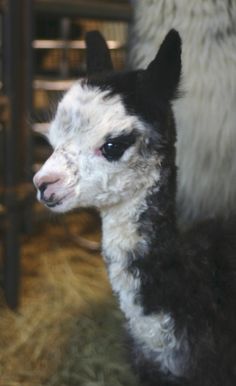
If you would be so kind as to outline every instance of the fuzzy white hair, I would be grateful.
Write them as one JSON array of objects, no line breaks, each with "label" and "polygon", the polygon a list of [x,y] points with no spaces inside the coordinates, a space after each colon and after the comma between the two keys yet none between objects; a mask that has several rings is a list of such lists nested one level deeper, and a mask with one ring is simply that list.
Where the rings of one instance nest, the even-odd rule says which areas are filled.
[{"label": "fuzzy white hair", "polygon": [[134,21],[130,29],[130,36],[128,56],[130,65],[134,68],[144,68],[155,55],[156,51],[167,31],[171,28],[177,29],[181,35],[183,52],[182,57],[183,66],[182,97],[173,103],[177,127],[177,164],[179,168],[178,179],[178,207],[180,216],[185,223],[191,221],[217,215],[227,215],[235,208],[236,192],[236,83],[236,1],[218,0],[133,0],[134,12]]},{"label": "fuzzy white hair", "polygon": [[[127,112],[121,99],[118,95],[107,97],[108,92],[95,87],[87,86],[82,80],[76,83],[65,95],[58,107],[56,115],[49,129],[48,138],[54,150],[52,155],[45,163],[34,178],[35,186],[40,187],[42,181],[50,181],[45,192],[56,192],[58,204],[50,209],[56,212],[65,212],[76,207],[82,207],[95,206],[101,211],[103,231],[103,257],[109,256],[108,272],[113,290],[117,296],[122,310],[128,321],[128,328],[143,348],[144,355],[159,363],[160,367],[164,373],[170,372],[175,375],[181,375],[186,361],[186,348],[182,354],[185,343],[184,334],[177,340],[174,329],[174,321],[168,313],[157,313],[150,316],[145,316],[141,305],[136,304],[136,294],[140,287],[140,279],[128,273],[127,251],[137,249],[142,255],[148,247],[145,241],[141,237],[138,230],[138,219],[147,206],[145,198],[148,189],[154,185],[159,179],[158,160],[156,154],[149,154],[148,159],[139,153],[139,142],[147,140],[148,126],[138,117]],[[129,148],[118,162],[109,162],[98,152],[108,134],[116,136],[125,132],[129,133],[133,128],[138,132],[139,138],[134,145]],[[40,200],[40,189],[37,196]]]},{"label": "fuzzy white hair", "polygon": [[[181,72],[181,40],[177,31],[171,30],[164,40],[155,58],[144,71],[112,73],[107,48],[103,38],[95,31],[88,36],[88,71],[101,71],[96,75],[77,82],[66,94],[59,105],[55,118],[50,127],[48,136],[54,150],[52,155],[34,177],[39,199],[54,212],[64,212],[77,207],[95,206],[101,212],[103,232],[103,254],[113,290],[126,317],[136,363],[141,379],[146,379],[149,385],[170,384],[184,383],[212,385],[213,377],[220,386],[232,367],[235,349],[235,335],[232,327],[235,320],[234,310],[235,248],[233,233],[233,220],[227,225],[212,221],[182,235],[177,228],[175,211],[176,191],[175,141],[176,137],[175,122],[170,103],[176,95]],[[229,350],[228,360],[222,362],[222,352]],[[219,372],[220,382],[216,374],[221,364],[224,370]],[[231,373],[230,377],[235,381],[235,374]],[[187,98],[182,104],[189,105]]]},{"label": "fuzzy white hair", "polygon": [[[36,185],[40,185],[40,180],[44,180],[46,176],[50,176],[50,183],[56,181],[60,176],[60,180],[57,184],[58,203],[53,210],[60,212],[65,212],[77,206],[84,207],[93,206],[98,208],[109,207],[134,196],[135,192],[152,185],[158,175],[158,171],[153,167],[156,162],[155,156],[151,156],[148,163],[140,158],[137,151],[140,141],[144,140],[146,125],[136,116],[127,113],[119,95],[106,97],[109,91],[102,91],[98,88],[87,86],[82,80],[75,83],[60,102],[54,119],[50,126],[48,138],[55,151],[45,163],[35,177]],[[135,145],[129,148],[118,163],[110,163],[100,154],[100,149],[104,142],[107,135],[117,136],[123,133],[128,133],[134,128],[139,132],[140,138]],[[38,190],[38,199],[41,194]],[[47,188],[49,191],[51,183]]]}]

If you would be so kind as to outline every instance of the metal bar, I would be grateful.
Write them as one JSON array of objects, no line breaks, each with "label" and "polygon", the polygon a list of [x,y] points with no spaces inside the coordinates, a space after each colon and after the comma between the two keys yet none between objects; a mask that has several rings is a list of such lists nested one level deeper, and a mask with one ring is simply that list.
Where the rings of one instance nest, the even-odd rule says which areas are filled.
[{"label": "metal bar", "polygon": [[26,121],[28,121],[28,111],[27,107],[30,99],[30,87],[28,81],[28,75],[30,68],[28,52],[29,46],[28,39],[29,27],[31,16],[31,0],[8,0],[4,15],[3,38],[4,56],[3,79],[4,91],[9,99],[10,109],[10,118],[5,131],[5,184],[6,188],[5,195],[5,203],[7,214],[7,222],[5,239],[4,280],[5,293],[7,302],[11,308],[17,308],[19,300],[20,276],[20,255],[19,232],[19,211],[17,187],[21,180],[26,179],[24,171],[29,162],[27,159],[29,147]]},{"label": "metal bar", "polygon": [[[22,32],[22,48],[24,60],[22,71],[24,72],[24,76],[22,80],[21,89],[24,94],[23,99],[24,103],[22,113],[21,131],[22,133],[22,142],[21,147],[23,154],[21,154],[23,169],[21,170],[23,183],[24,182],[32,184],[33,149],[33,144],[32,133],[30,123],[30,119],[32,115],[33,91],[32,87],[33,71],[33,50],[32,46],[33,36],[33,0],[21,0],[22,4],[22,14],[21,18]],[[24,213],[24,230],[29,233],[32,229],[32,205],[25,205]]]},{"label": "metal bar", "polygon": [[47,14],[52,13],[55,15],[59,15],[64,17],[69,16],[75,17],[76,16],[95,19],[117,20],[124,21],[130,21],[132,13],[131,11],[131,7],[128,2],[121,2],[117,1],[115,2],[100,0],[102,1],[70,0],[35,0],[35,6],[36,12],[41,13]]},{"label": "metal bar", "polygon": [[[17,127],[18,121],[16,115],[15,107],[17,104],[16,95],[14,93],[14,85],[17,89],[18,84],[16,76],[17,72],[15,68],[16,58],[19,45],[19,22],[16,16],[19,10],[17,7],[17,0],[9,0],[7,8],[4,14],[3,37],[3,47],[4,53],[3,57],[4,61],[3,66],[3,77],[4,91],[9,98],[10,112],[10,120],[6,126],[5,135],[5,182],[6,188],[10,188],[15,187],[17,180],[17,146],[18,138],[16,138],[15,126]],[[13,209],[16,198],[14,192],[5,192],[5,203],[7,214],[7,225],[5,231],[5,241],[4,245],[5,249],[4,260],[4,287],[6,300],[11,308],[16,308],[18,304],[19,278],[19,250],[18,221],[17,214]]]}]

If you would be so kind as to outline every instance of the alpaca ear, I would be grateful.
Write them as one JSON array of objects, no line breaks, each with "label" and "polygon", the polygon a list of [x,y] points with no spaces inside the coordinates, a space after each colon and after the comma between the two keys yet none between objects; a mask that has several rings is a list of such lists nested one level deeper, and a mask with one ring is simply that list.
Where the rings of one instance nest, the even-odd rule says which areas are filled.
[{"label": "alpaca ear", "polygon": [[87,57],[87,70],[88,74],[92,74],[102,72],[111,71],[113,68],[110,52],[107,45],[105,40],[101,34],[97,31],[91,31],[86,34]]},{"label": "alpaca ear", "polygon": [[149,83],[149,87],[155,87],[155,93],[158,93],[159,97],[169,101],[173,99],[176,95],[181,73],[181,39],[179,33],[172,28],[166,36],[160,47],[158,52],[155,58],[149,65],[146,71],[147,79]]}]

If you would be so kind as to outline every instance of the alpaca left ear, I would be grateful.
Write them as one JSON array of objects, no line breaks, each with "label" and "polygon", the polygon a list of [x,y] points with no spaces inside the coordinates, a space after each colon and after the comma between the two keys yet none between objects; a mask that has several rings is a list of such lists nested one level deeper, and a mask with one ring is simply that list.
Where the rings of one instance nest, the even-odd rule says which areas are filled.
[{"label": "alpaca left ear", "polygon": [[160,47],[158,52],[155,58],[149,65],[146,71],[146,79],[152,89],[155,88],[154,93],[157,93],[160,98],[170,101],[176,96],[178,86],[181,74],[181,39],[179,33],[172,28],[166,36]]},{"label": "alpaca left ear", "polygon": [[87,57],[87,70],[88,74],[100,73],[101,72],[112,71],[113,67],[110,52],[107,45],[105,40],[101,34],[97,31],[91,31],[86,34]]}]

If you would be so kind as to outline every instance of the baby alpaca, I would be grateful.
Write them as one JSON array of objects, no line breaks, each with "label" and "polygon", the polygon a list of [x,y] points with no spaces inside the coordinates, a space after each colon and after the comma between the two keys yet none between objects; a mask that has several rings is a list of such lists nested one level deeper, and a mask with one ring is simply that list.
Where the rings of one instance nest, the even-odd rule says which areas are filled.
[{"label": "baby alpaca", "polygon": [[98,33],[90,33],[87,39],[88,51],[87,60],[89,76],[77,82],[65,95],[59,104],[57,112],[49,130],[48,137],[54,152],[33,179],[38,192],[38,199],[54,212],[65,212],[76,207],[95,206],[101,212],[103,232],[103,253],[112,287],[126,318],[133,363],[142,383],[149,386],[179,385],[186,386],[234,386],[236,382],[236,263],[235,219],[227,223],[213,221],[204,223],[183,234],[177,228],[175,210],[176,205],[175,124],[170,102],[176,97],[181,70],[181,40],[176,30],[171,30],[164,40],[155,58],[145,70],[120,73],[113,72],[109,52],[103,39]]}]

